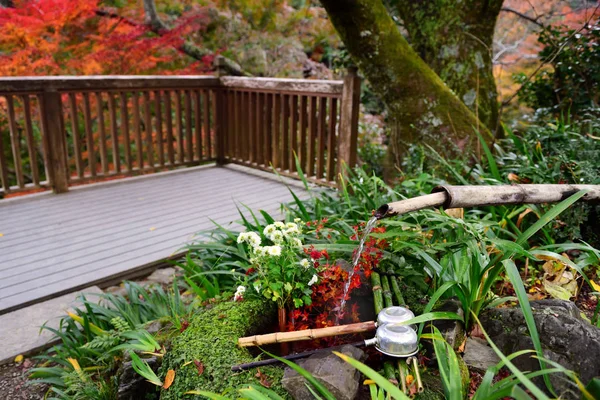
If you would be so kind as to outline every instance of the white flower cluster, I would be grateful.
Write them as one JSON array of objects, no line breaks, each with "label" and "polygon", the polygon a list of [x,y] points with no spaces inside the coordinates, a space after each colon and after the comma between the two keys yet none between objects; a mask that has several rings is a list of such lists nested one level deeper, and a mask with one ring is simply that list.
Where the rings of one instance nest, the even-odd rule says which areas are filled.
[{"label": "white flower cluster", "polygon": [[247,289],[243,286],[238,286],[238,287],[234,295],[234,301],[239,301],[243,299],[243,296],[246,290]]},{"label": "white flower cluster", "polygon": [[318,276],[315,274],[313,274],[313,275],[309,282],[308,281],[308,285],[309,287],[316,283],[318,280]]},{"label": "white flower cluster", "polygon": [[303,259],[300,261],[300,265],[304,268],[306,269],[310,267],[312,263],[311,262],[309,259]]},{"label": "white flower cluster", "polygon": [[259,235],[255,232],[244,232],[240,233],[237,239],[237,243],[247,243],[254,248],[255,248],[259,247],[261,243],[261,239]]},{"label": "white flower cluster", "polygon": [[270,224],[264,228],[263,233],[266,237],[270,239],[273,243],[278,244],[282,244],[286,240],[295,245],[299,243],[301,247],[301,241],[297,238],[301,233],[301,228],[299,224],[295,222],[291,222],[285,223],[277,221],[272,224]]},{"label": "white flower cluster", "polygon": [[[298,236],[302,234],[300,219],[295,219],[295,222],[284,223],[279,221],[270,224],[263,229],[263,234],[275,244],[271,246],[261,246],[261,238],[257,232],[244,232],[240,233],[237,239],[237,243],[248,243],[252,248],[252,252],[254,256],[261,257],[269,256],[274,257],[279,257],[282,253],[282,246],[286,243],[298,249],[302,249],[302,242]],[[250,262],[255,262],[257,258],[253,257]]]}]

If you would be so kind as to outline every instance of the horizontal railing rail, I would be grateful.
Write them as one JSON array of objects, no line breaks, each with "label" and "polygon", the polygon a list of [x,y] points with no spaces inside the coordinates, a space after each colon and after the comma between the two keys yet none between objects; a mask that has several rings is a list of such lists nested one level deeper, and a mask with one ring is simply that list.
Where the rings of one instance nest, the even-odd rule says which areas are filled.
[{"label": "horizontal railing rail", "polygon": [[26,77],[0,78],[0,168],[1,192],[8,193],[50,187],[56,192],[64,192],[71,185],[210,162],[235,163],[297,177],[295,156],[308,179],[319,184],[334,185],[343,163],[355,165],[356,153],[359,81],[354,70],[342,81],[326,81],[260,78],[173,76],[136,76]]}]

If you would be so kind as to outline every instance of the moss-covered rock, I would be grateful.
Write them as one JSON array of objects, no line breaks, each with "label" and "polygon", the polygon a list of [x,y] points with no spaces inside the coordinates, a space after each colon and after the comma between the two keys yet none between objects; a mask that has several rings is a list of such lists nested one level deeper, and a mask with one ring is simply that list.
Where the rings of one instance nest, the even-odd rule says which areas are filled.
[{"label": "moss-covered rock", "polygon": [[[176,371],[175,379],[169,390],[162,390],[161,399],[166,400],[183,398],[185,392],[192,390],[206,390],[219,393],[232,391],[247,383],[260,384],[255,370],[233,373],[230,368],[235,364],[253,361],[253,357],[248,350],[237,346],[237,338],[258,333],[276,319],[275,303],[258,300],[247,300],[242,302],[226,302],[220,303],[209,309],[202,310],[191,320],[188,328],[172,340],[160,370],[160,376],[164,377],[170,368]],[[288,397],[279,382],[283,374],[283,369],[278,367],[261,367],[260,371],[273,384],[271,388],[283,396]],[[194,361],[202,363],[204,370],[200,375]]]}]

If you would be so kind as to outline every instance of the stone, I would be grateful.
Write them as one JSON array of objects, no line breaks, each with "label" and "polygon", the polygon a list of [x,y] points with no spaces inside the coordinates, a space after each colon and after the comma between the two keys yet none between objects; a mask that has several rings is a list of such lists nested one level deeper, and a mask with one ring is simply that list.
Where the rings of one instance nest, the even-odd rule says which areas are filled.
[{"label": "stone", "polygon": [[151,321],[147,323],[144,325],[144,329],[149,333],[153,335],[159,332],[162,327],[162,323],[159,319],[155,321]]},{"label": "stone", "polygon": [[144,280],[145,282],[156,283],[167,286],[171,285],[174,279],[175,274],[176,270],[172,267],[168,267],[162,268],[156,270]]},{"label": "stone", "polygon": [[[437,327],[446,341],[456,350],[461,346],[466,337],[466,333],[462,322],[455,320],[438,320],[433,321],[433,325]],[[435,308],[435,312],[453,312],[464,318],[464,313],[461,304],[458,300],[452,299],[447,300],[439,306]]]},{"label": "stone", "polygon": [[109,287],[104,289],[104,292],[107,293],[112,294],[116,296],[125,296],[127,295],[127,291],[123,284],[115,286],[111,286]]},{"label": "stone", "polygon": [[[358,394],[360,382],[360,372],[331,352],[334,350],[338,351],[360,361],[364,361],[365,357],[365,353],[361,350],[351,345],[345,345],[338,348],[326,350],[314,354],[307,359],[296,363],[310,373],[330,391],[337,400],[353,400]],[[305,379],[296,372],[290,368],[286,368],[284,374],[282,381],[282,385],[290,394],[296,400],[312,400],[314,397],[305,384]]]},{"label": "stone", "polygon": [[58,340],[53,340],[54,336],[50,331],[44,329],[40,331],[40,327],[45,324],[49,327],[57,329],[62,316],[66,316],[66,311],[77,307],[81,305],[77,298],[82,294],[93,296],[86,296],[90,300],[95,299],[95,295],[103,293],[98,287],[92,286],[75,293],[71,293],[17,310],[0,316],[0,343],[0,364],[12,361],[19,354],[26,356],[37,352],[58,342]]},{"label": "stone", "polygon": [[[148,395],[156,392],[156,386],[148,381],[134,370],[132,366],[132,362],[128,351],[124,353],[123,361],[117,373],[118,377],[118,388],[117,399],[122,400],[133,400],[144,399]],[[151,369],[155,372],[157,372],[160,366],[158,358],[154,356],[148,357],[138,353],[143,360],[147,362]]]},{"label": "stone", "polygon": [[482,373],[486,373],[487,369],[497,364],[500,360],[492,348],[488,345],[486,341],[475,337],[467,338],[463,358],[464,361],[468,367]]},{"label": "stone", "polygon": [[[575,371],[585,385],[594,377],[600,376],[600,329],[590,324],[582,318],[578,309],[572,302],[552,299],[531,302],[531,303],[545,358],[557,362],[567,369]],[[520,350],[533,349],[533,345],[521,309],[517,308],[503,308],[489,310],[482,314],[481,321],[484,328],[492,340],[504,354],[508,355]],[[573,387],[562,374],[550,374],[550,380],[558,394],[563,398],[579,398],[579,393],[573,393]],[[539,361],[529,355],[524,355],[514,359],[513,363],[523,371],[539,370]],[[536,383],[543,388],[542,380],[536,378]]]}]

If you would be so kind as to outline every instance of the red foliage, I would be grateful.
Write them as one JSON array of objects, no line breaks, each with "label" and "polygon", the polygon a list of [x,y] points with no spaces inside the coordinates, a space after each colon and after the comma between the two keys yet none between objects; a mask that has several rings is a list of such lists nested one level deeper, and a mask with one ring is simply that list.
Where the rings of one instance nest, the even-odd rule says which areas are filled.
[{"label": "red foliage", "polygon": [[[290,311],[288,330],[298,330],[333,326],[336,320],[349,273],[339,266],[329,262],[330,257],[326,250],[316,250],[312,245],[303,251],[314,260],[315,267],[321,269],[319,283],[313,287],[312,300],[312,305]],[[371,272],[380,262],[383,256],[382,250],[388,246],[387,241],[371,237],[366,240],[364,250],[355,269],[355,272],[362,270],[367,278],[370,276]],[[350,322],[359,322],[358,305],[353,303],[349,309],[344,310],[341,317]],[[345,300],[350,298],[351,292],[362,285],[360,275],[356,272],[352,277]],[[317,227],[321,232],[324,228],[324,224],[328,221],[316,221],[310,224]],[[385,227],[374,228],[375,233],[385,233]],[[356,240],[358,234],[359,226],[354,227],[356,234],[351,238]]]},{"label": "red foliage", "polygon": [[98,0],[48,0],[42,1],[16,0],[14,8],[0,8],[0,25],[2,32],[0,39],[0,75],[47,75],[68,74],[79,75],[102,74],[122,74],[199,73],[207,71],[207,63],[211,62],[210,57],[203,61],[190,64],[190,59],[179,51],[184,41],[208,24],[208,14],[205,9],[196,7],[188,11],[171,26],[168,31],[154,33],[144,22],[143,10],[140,4],[117,11],[101,9]]}]

